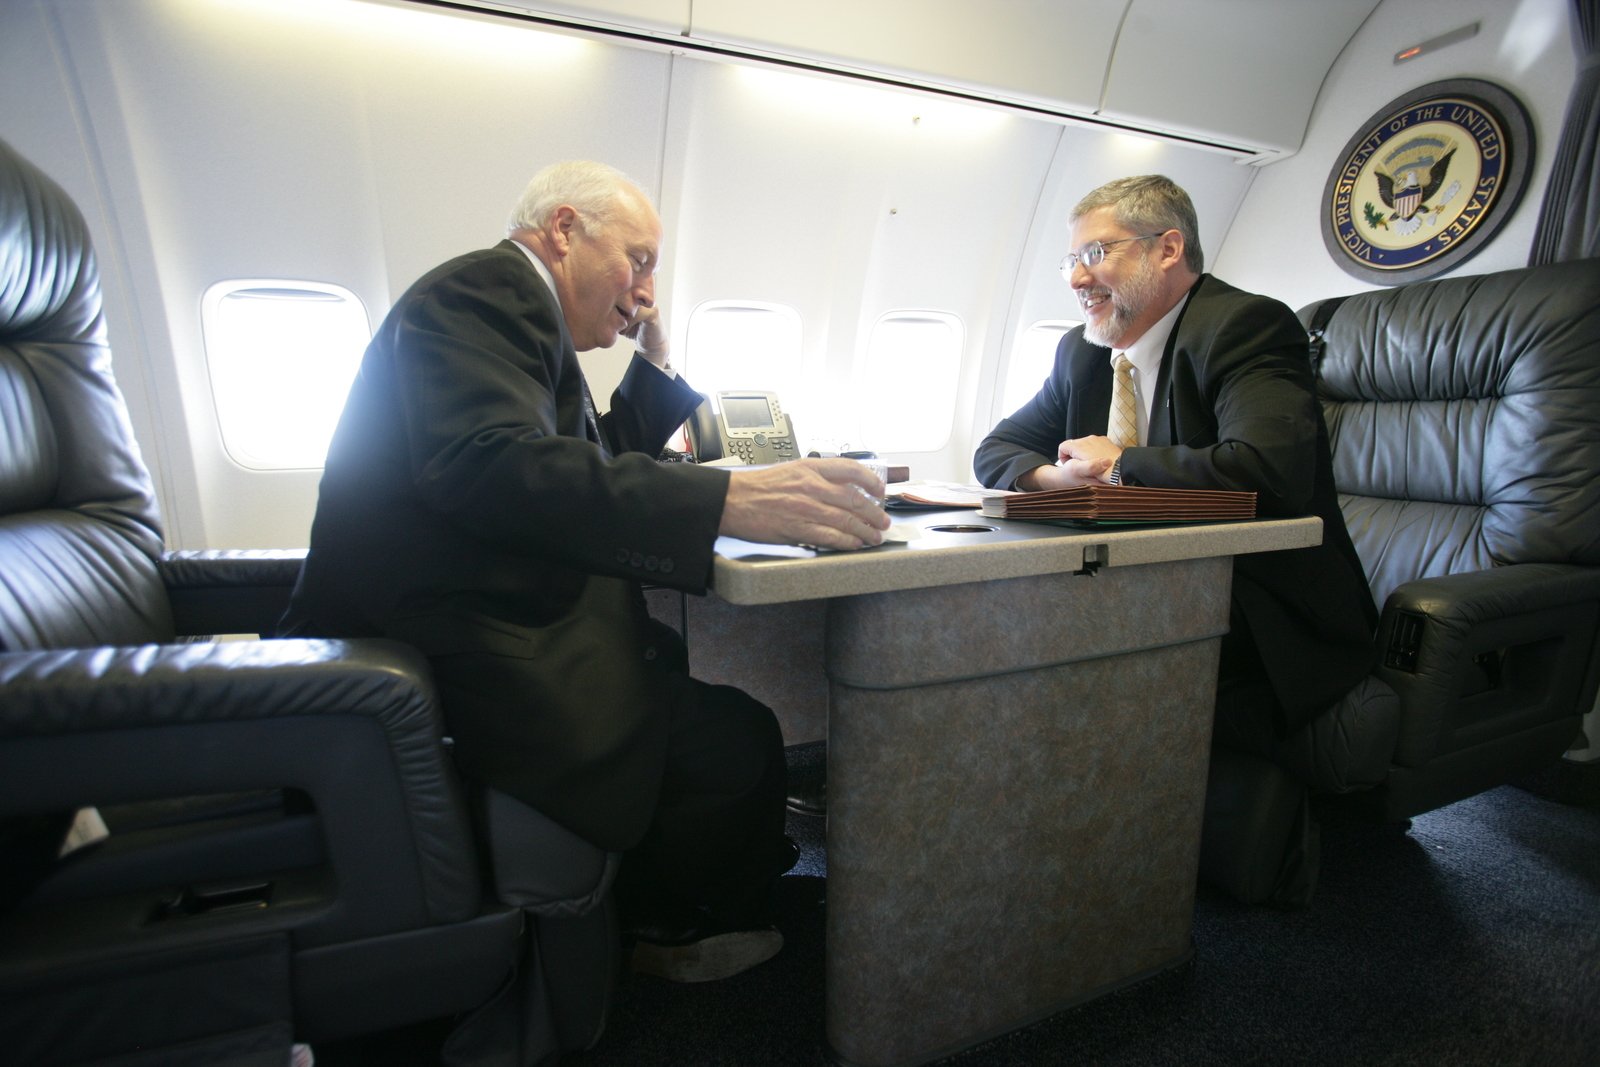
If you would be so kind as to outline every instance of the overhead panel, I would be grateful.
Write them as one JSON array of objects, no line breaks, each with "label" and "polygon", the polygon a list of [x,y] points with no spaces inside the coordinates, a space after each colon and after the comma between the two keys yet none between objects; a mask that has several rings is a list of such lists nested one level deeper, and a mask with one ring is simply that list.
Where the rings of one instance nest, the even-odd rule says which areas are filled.
[{"label": "overhead panel", "polygon": [[1379,0],[1206,0],[1132,0],[1116,46],[1100,114],[1104,118],[1219,143],[1248,147],[1275,156],[1297,152],[1326,72]]},{"label": "overhead panel", "polygon": [[985,96],[1089,116],[1097,106],[1108,59],[1126,0],[896,0],[810,0],[806,3],[766,3],[747,0],[694,0],[691,38],[769,54],[807,59],[826,66],[895,76],[913,83],[976,92]]},{"label": "overhead panel", "polygon": [[1005,0],[702,0],[454,0],[484,8],[516,11],[676,48],[804,65],[967,96],[1059,117],[1161,135],[1217,149],[1258,164],[1297,152],[1324,77],[1338,55],[1381,0]]}]

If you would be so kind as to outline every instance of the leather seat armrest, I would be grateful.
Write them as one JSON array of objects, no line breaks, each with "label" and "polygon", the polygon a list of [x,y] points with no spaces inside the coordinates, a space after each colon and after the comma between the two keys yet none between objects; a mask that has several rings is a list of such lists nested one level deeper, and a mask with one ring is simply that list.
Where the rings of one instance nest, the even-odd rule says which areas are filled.
[{"label": "leather seat armrest", "polygon": [[465,797],[443,742],[435,696],[419,653],[395,642],[278,640],[0,654],[0,817],[24,816],[85,806],[266,789],[298,789],[312,800],[339,887],[338,898],[319,928],[341,938],[474,916],[482,898]]},{"label": "leather seat armrest", "polygon": [[1386,601],[1378,633],[1379,676],[1399,694],[1403,709],[1401,733],[1393,760],[1402,766],[1420,766],[1442,751],[1464,748],[1511,730],[1548,721],[1553,711],[1592,703],[1598,672],[1590,666],[1600,632],[1600,568],[1553,564],[1517,564],[1489,570],[1417,580],[1398,587]]},{"label": "leather seat armrest", "polygon": [[204,636],[220,634],[246,634],[273,635],[291,596],[305,556],[305,550],[219,550],[164,553],[157,566],[172,605],[176,633],[181,636]]}]

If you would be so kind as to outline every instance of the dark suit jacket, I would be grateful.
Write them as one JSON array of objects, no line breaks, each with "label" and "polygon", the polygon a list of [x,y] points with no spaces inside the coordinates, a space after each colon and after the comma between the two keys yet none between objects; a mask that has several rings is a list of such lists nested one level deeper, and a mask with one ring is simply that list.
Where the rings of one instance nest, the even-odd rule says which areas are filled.
[{"label": "dark suit jacket", "polygon": [[640,579],[699,593],[707,584],[728,476],[723,470],[656,462],[662,446],[701,400],[691,388],[635,357],[605,416],[595,421],[581,369],[554,296],[516,245],[508,241],[445,263],[418,280],[392,308],[367,350],[328,454],[308,556],[284,624],[293,635],[390,637],[414,644],[430,657],[458,760],[468,774],[526,800],[603,848],[626,849],[641,837],[653,809],[664,757],[667,690],[651,663],[661,658],[637,592]]},{"label": "dark suit jacket", "polygon": [[[1285,717],[1282,728],[1292,730],[1329,706],[1371,669],[1377,612],[1337,502],[1326,429],[1313,390],[1305,330],[1285,304],[1236,289],[1207,274],[1197,282],[1169,337],[1155,386],[1147,446],[1125,449],[1120,470],[1127,484],[1256,491],[1261,516],[1319,515],[1324,525],[1322,544],[1311,548],[1236,556],[1233,587],[1234,616],[1244,618]],[[1106,433],[1112,385],[1108,349],[1085,341],[1081,327],[1062,338],[1051,375],[1037,395],[993,430],[976,451],[974,470],[984,485],[1010,488],[1025,471],[1053,462],[1063,439]]]}]

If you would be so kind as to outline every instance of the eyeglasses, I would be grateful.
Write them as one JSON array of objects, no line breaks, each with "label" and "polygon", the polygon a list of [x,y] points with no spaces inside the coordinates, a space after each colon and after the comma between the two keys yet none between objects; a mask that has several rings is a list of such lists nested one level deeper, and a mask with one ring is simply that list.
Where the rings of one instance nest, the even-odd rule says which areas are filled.
[{"label": "eyeglasses", "polygon": [[1099,241],[1089,242],[1075,252],[1068,252],[1061,262],[1059,268],[1063,277],[1070,282],[1071,275],[1080,262],[1087,268],[1093,268],[1103,261],[1108,248],[1130,241],[1145,240],[1161,236],[1167,231],[1163,231],[1105,242]]}]

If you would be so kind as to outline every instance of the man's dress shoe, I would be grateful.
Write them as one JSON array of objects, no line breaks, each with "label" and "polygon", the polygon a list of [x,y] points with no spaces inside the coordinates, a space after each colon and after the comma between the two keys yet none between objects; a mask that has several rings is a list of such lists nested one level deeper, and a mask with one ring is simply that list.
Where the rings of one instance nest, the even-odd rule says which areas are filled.
[{"label": "man's dress shoe", "polygon": [[[629,925],[624,933],[633,943],[632,970],[679,982],[719,981],[771,959],[784,945],[782,934],[770,923],[771,899],[764,900],[732,913],[715,913],[703,907],[658,911]],[[786,834],[775,845],[772,859],[773,883],[798,863],[801,848]]]},{"label": "man's dress shoe", "polygon": [[790,767],[789,782],[786,804],[789,811],[805,816],[820,817],[826,814],[827,775],[825,762],[819,761]]},{"label": "man's dress shoe", "polygon": [[632,970],[677,982],[701,982],[718,980],[738,974],[770,959],[782,949],[784,942],[781,933],[771,925],[739,928],[719,922],[711,915],[702,915],[700,924],[688,927],[652,925],[635,928],[629,932],[636,939],[631,960]]}]

